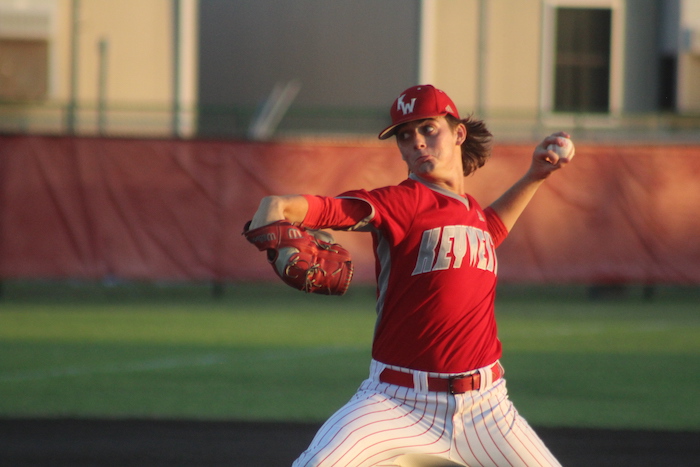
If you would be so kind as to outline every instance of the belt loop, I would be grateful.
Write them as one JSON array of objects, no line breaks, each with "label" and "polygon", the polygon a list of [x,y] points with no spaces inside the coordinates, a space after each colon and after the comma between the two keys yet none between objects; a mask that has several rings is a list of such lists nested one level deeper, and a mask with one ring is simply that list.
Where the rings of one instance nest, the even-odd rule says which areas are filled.
[{"label": "belt loop", "polygon": [[386,365],[380,362],[373,359],[372,359],[370,363],[370,378],[376,381],[379,381],[380,375],[382,371],[386,368]]},{"label": "belt loop", "polygon": [[492,365],[479,369],[480,377],[480,385],[479,390],[483,390],[489,387],[493,384],[493,367],[499,363],[495,363]]},{"label": "belt loop", "polygon": [[480,385],[478,390],[482,391],[486,388],[490,387],[492,383],[492,371],[490,366],[488,367],[479,369],[480,379]]},{"label": "belt loop", "polygon": [[429,391],[428,384],[428,373],[423,371],[413,371],[414,390],[419,393],[426,393]]}]

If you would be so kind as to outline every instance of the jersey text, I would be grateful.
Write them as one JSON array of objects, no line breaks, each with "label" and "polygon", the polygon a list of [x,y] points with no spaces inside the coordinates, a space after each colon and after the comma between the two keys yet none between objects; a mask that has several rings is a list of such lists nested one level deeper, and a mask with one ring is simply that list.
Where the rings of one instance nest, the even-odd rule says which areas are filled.
[{"label": "jersey text", "polygon": [[417,262],[412,275],[467,266],[497,273],[497,262],[495,254],[495,247],[490,233],[481,229],[471,226],[455,225],[434,228],[423,232]]}]

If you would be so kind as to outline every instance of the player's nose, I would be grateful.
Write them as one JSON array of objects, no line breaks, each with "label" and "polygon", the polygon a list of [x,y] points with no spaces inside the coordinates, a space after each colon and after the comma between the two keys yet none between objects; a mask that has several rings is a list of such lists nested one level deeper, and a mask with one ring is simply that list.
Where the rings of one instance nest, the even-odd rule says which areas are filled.
[{"label": "player's nose", "polygon": [[414,132],[412,135],[412,143],[414,148],[419,149],[426,147],[426,139],[424,135],[423,135],[419,132]]}]

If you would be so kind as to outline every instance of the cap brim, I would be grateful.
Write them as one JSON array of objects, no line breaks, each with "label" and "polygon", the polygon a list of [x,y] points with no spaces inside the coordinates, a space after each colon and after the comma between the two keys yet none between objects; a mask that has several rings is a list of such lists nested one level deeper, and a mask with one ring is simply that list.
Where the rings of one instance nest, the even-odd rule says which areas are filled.
[{"label": "cap brim", "polygon": [[396,128],[402,124],[404,123],[397,123],[399,124],[392,125],[388,127],[381,132],[379,133],[378,137],[380,140],[384,140],[389,138],[395,135],[396,131]]},{"label": "cap brim", "polygon": [[[382,140],[387,139],[395,135],[397,127],[410,122],[414,121],[440,117],[448,115],[455,115],[451,113],[446,111],[435,115],[423,116],[418,116],[415,118],[406,119],[405,121],[401,121],[388,127],[381,132],[379,134],[378,138]],[[454,117],[459,118],[458,115]]]}]

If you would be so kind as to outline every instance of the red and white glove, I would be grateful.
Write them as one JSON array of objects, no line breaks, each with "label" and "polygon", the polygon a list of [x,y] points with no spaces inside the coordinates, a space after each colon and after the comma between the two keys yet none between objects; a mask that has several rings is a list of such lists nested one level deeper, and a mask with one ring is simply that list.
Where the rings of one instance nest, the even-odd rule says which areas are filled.
[{"label": "red and white glove", "polygon": [[278,221],[252,230],[248,230],[249,223],[245,226],[243,234],[249,242],[253,244],[261,251],[267,251],[268,261],[277,275],[288,285],[303,292],[330,295],[344,295],[350,284],[354,269],[349,252],[340,245],[334,242],[332,236],[326,232],[309,230],[286,221]]}]

